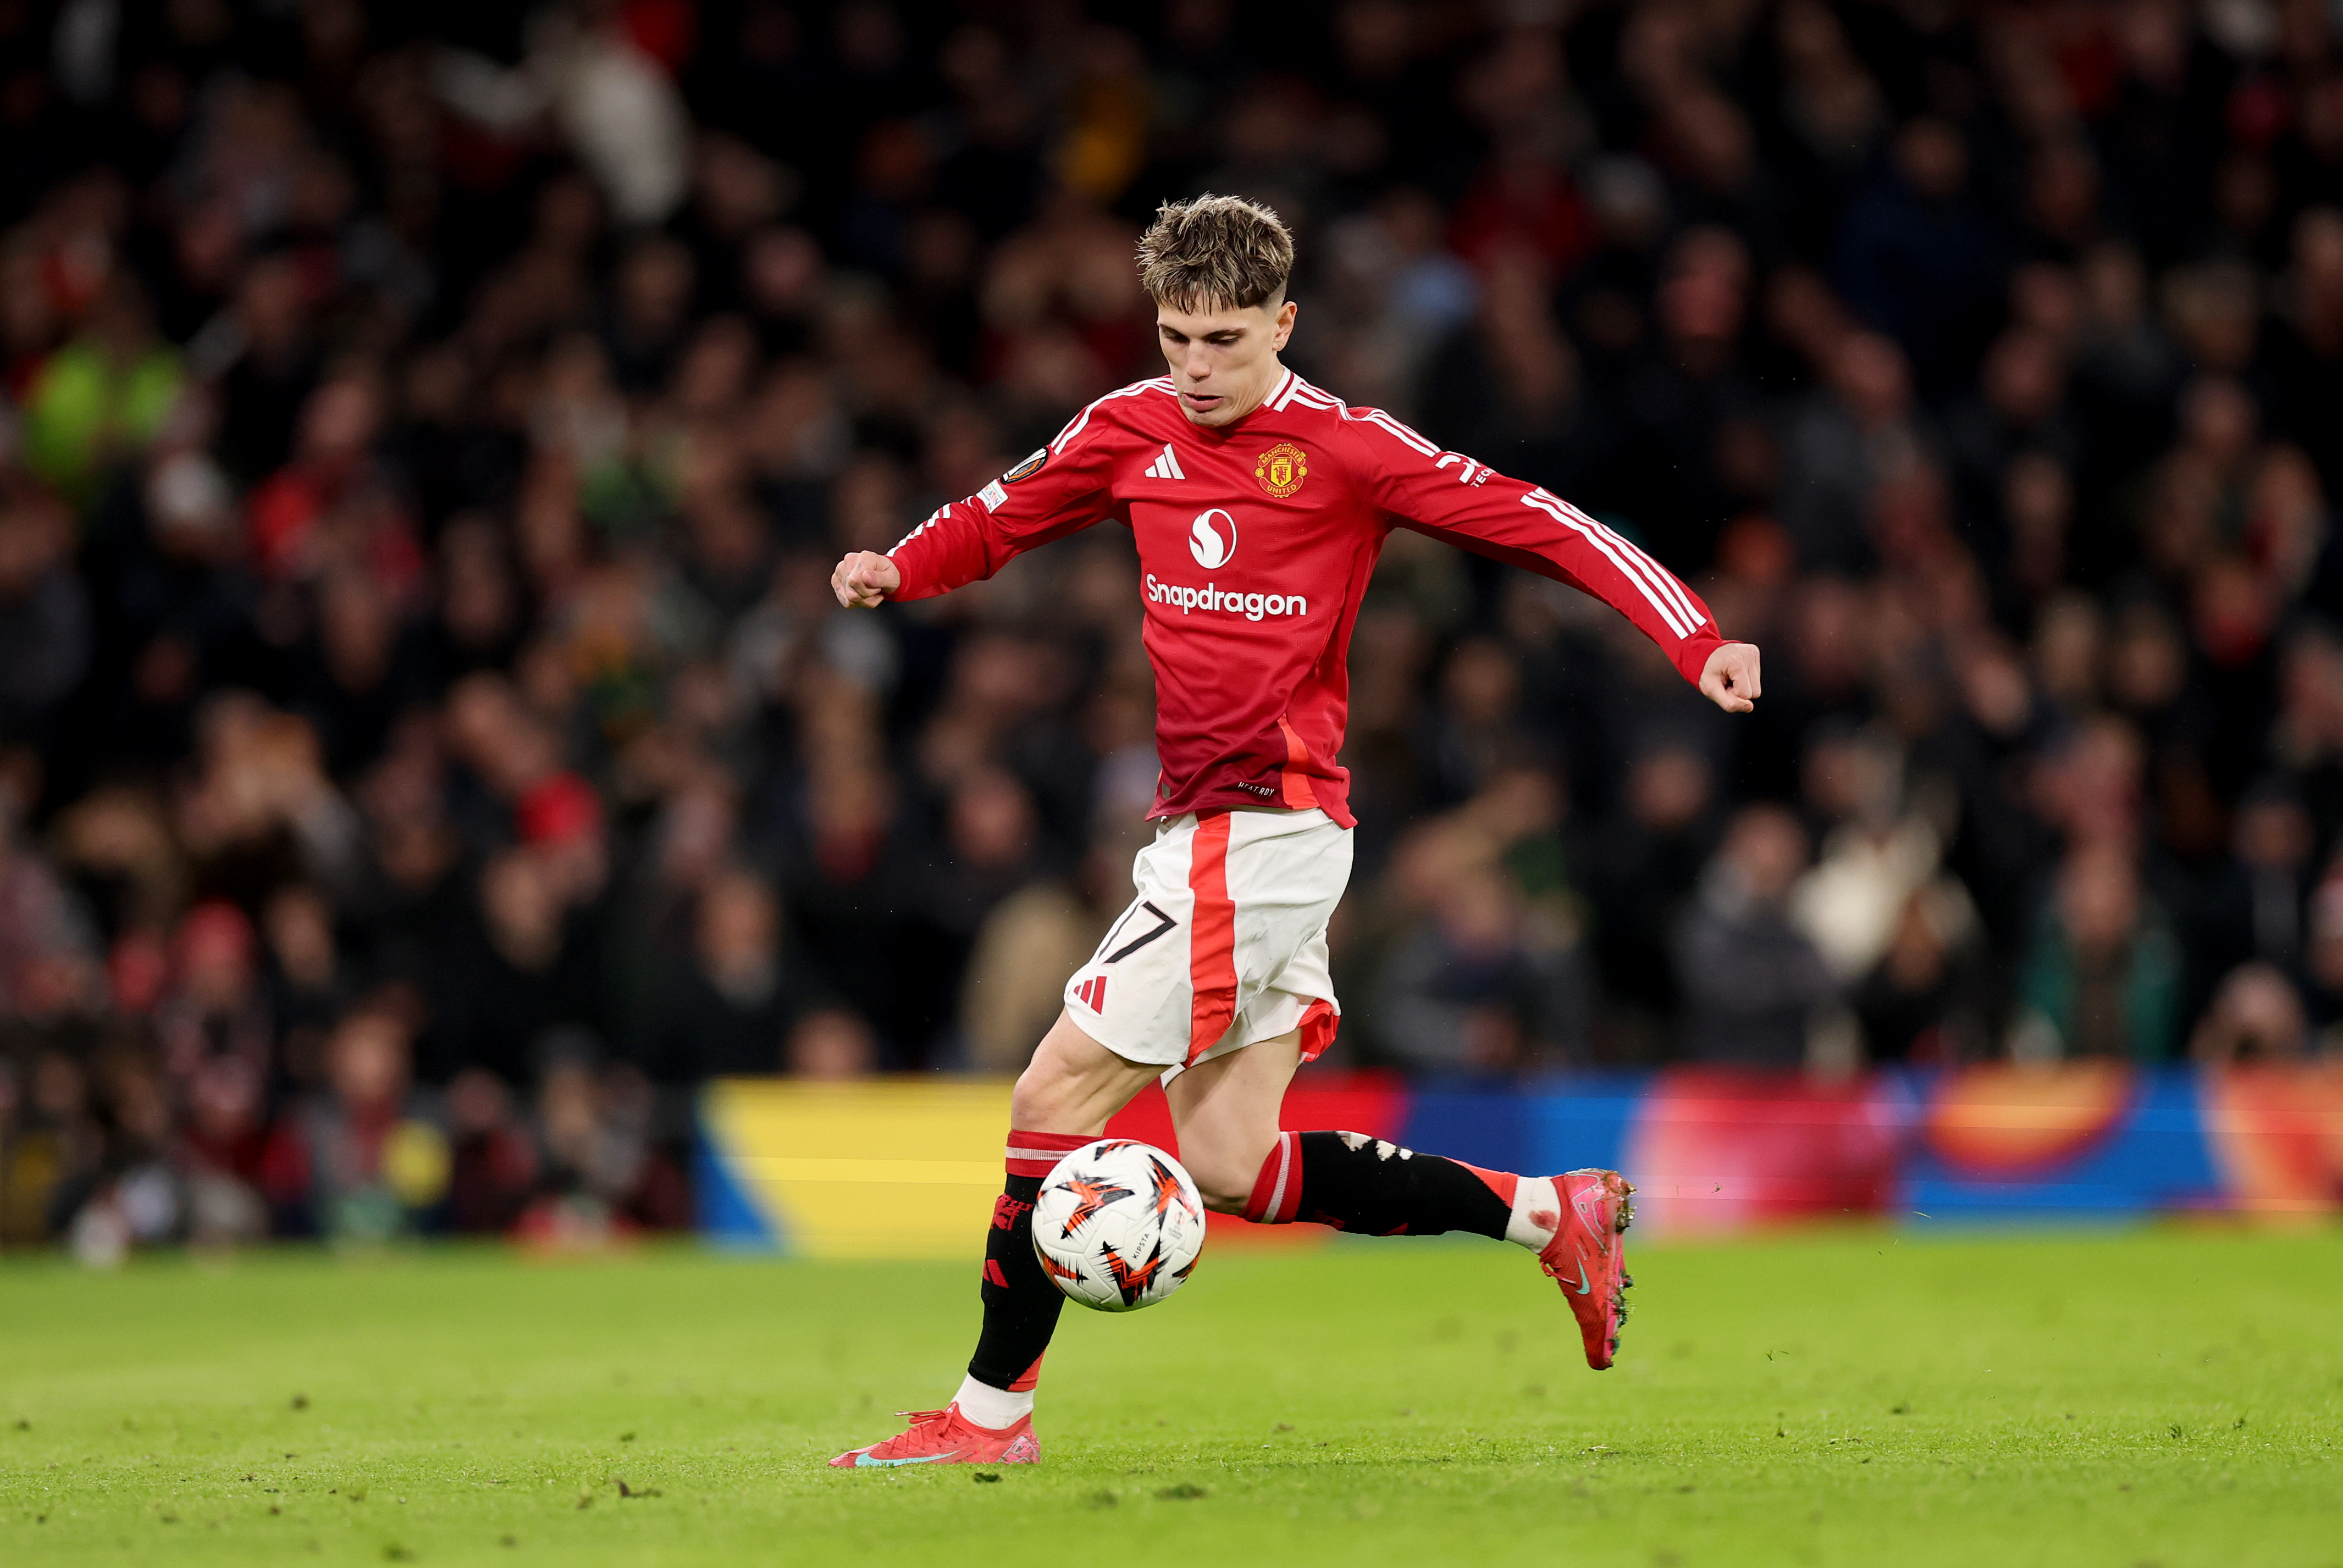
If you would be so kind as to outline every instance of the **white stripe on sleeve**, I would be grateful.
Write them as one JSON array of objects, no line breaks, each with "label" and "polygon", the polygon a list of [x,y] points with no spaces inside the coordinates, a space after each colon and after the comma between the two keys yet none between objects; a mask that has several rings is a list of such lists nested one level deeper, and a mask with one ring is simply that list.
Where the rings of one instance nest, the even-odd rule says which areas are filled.
[{"label": "white stripe on sleeve", "polygon": [[1694,604],[1681,581],[1644,551],[1607,526],[1594,518],[1565,501],[1561,503],[1587,525],[1598,530],[1634,560],[1640,562],[1647,577],[1672,598],[1694,627],[1703,623],[1704,618]]},{"label": "white stripe on sleeve", "polygon": [[1381,409],[1364,410],[1361,417],[1364,421],[1380,427],[1422,455],[1428,457],[1437,457],[1440,448]]},{"label": "white stripe on sleeve", "polygon": [[1700,623],[1698,617],[1686,618],[1675,607],[1672,597],[1656,592],[1653,584],[1614,548],[1604,530],[1597,532],[1599,526],[1580,522],[1563,503],[1542,490],[1534,490],[1523,496],[1523,503],[1544,511],[1585,538],[1618,569],[1623,578],[1634,586],[1679,640],[1688,638]]}]

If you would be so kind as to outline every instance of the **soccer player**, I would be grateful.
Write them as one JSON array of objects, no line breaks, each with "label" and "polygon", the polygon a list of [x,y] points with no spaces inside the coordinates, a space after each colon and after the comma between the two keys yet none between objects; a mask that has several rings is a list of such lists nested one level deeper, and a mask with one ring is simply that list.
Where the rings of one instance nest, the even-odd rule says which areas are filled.
[{"label": "soccer player", "polygon": [[1012,557],[1111,518],[1132,530],[1141,567],[1143,635],[1158,686],[1156,838],[1134,861],[1135,900],[1064,990],[1064,1009],[1013,1089],[1004,1182],[986,1242],[980,1334],[964,1382],[945,1410],[913,1414],[909,1431],[831,1461],[843,1468],[1037,1460],[1032,1394],[1063,1301],[1034,1255],[1030,1218],[1044,1176],[1153,1079],[1164,1079],[1182,1158],[1211,1208],[1269,1224],[1309,1221],[1376,1236],[1468,1231],[1524,1246],[1562,1286],[1592,1368],[1612,1365],[1624,1313],[1623,1242],[1632,1186],[1611,1170],[1534,1177],[1483,1170],[1348,1131],[1282,1131],[1280,1103],[1295,1070],[1327,1047],[1340,1012],[1330,980],[1325,930],[1351,869],[1353,825],[1340,754],[1347,713],[1346,648],[1384,537],[1407,527],[1593,593],[1630,618],[1703,693],[1728,712],[1749,712],[1761,689],[1758,649],[1722,638],[1701,598],[1631,542],[1559,498],[1434,445],[1381,410],[1348,407],[1280,364],[1298,312],[1286,295],[1293,243],[1273,211],[1238,197],[1210,196],[1162,206],[1138,251],[1170,374],[1110,392],[977,496],[939,508],[889,553],[856,552],[840,561],[832,588],[848,608],[932,597],[998,572]]}]

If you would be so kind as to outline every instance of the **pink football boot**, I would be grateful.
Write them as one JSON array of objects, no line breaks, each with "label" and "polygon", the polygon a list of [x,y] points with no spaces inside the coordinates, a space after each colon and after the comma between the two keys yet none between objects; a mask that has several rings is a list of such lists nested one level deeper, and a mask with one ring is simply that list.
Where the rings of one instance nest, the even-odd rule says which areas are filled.
[{"label": "pink football boot", "polygon": [[1624,1271],[1623,1234],[1631,1223],[1633,1186],[1614,1171],[1585,1169],[1550,1178],[1561,1202],[1561,1221],[1554,1236],[1540,1254],[1541,1267],[1559,1284],[1580,1327],[1587,1362],[1594,1370],[1605,1370],[1614,1363],[1626,1312],[1624,1291],[1634,1282]]},{"label": "pink football boot", "polygon": [[883,1442],[841,1453],[829,1462],[832,1468],[874,1468],[929,1464],[1010,1464],[1036,1462],[1041,1451],[1028,1414],[1005,1430],[980,1427],[961,1415],[956,1402],[945,1410],[902,1413],[912,1422],[907,1431]]}]

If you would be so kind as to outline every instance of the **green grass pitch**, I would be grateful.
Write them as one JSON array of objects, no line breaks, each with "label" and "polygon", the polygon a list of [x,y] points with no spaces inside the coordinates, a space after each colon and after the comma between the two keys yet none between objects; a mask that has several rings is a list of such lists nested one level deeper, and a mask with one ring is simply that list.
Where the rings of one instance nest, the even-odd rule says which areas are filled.
[{"label": "green grass pitch", "polygon": [[1640,1285],[1620,1368],[1587,1372],[1556,1291],[1517,1250],[1468,1241],[1345,1242],[1313,1251],[1218,1250],[1172,1302],[1124,1319],[1069,1311],[1043,1385],[1041,1466],[833,1473],[830,1453],[887,1434],[896,1407],[940,1403],[955,1383],[975,1313],[973,1266],[779,1263],[660,1249],[610,1261],[545,1264],[484,1251],[146,1262],[110,1278],[22,1259],[0,1266],[0,1563],[1157,1563],[1879,1564],[2338,1568],[2343,1550],[2343,1236],[2173,1231],[1947,1240],[1864,1231],[1630,1251]]}]

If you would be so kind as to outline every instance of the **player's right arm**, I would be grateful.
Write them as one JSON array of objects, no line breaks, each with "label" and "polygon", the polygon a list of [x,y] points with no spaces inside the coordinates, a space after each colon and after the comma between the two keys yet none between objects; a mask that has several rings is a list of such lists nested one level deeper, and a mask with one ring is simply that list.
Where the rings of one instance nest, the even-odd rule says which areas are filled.
[{"label": "player's right arm", "polygon": [[990,578],[1013,557],[1091,525],[1113,510],[1110,488],[1111,427],[1086,414],[1054,440],[971,497],[940,508],[888,553],[855,552],[843,558],[833,573],[833,591],[846,608],[871,608],[886,599],[907,600],[935,597],[970,582]]},{"label": "player's right arm", "polygon": [[832,588],[840,604],[847,608],[874,608],[901,585],[900,572],[888,555],[871,551],[859,551],[845,556],[833,571]]}]

